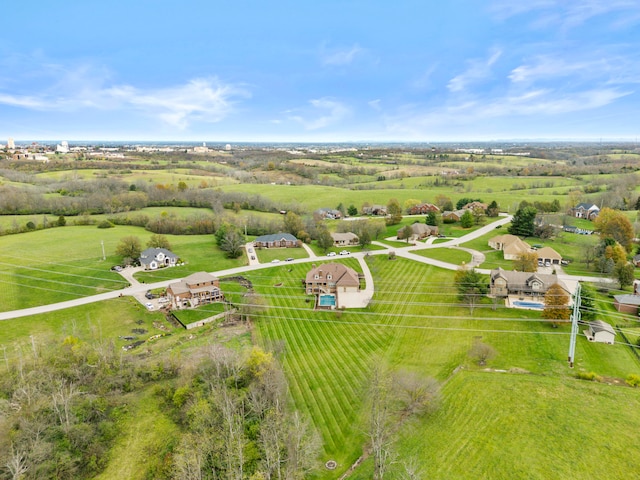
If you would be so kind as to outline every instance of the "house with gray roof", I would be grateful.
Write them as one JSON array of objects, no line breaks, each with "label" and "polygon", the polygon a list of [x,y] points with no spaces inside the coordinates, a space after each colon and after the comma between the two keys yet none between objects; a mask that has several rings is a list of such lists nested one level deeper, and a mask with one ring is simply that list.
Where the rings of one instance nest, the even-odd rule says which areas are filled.
[{"label": "house with gray roof", "polygon": [[610,344],[614,344],[616,333],[613,327],[609,324],[601,320],[596,320],[589,323],[589,328],[582,331],[590,342],[596,342]]},{"label": "house with gray roof", "polygon": [[145,270],[153,270],[164,267],[175,266],[179,257],[167,249],[163,248],[148,248],[141,253],[139,259],[140,264],[144,267]]},{"label": "house with gray roof", "polygon": [[598,216],[600,209],[597,205],[590,203],[580,203],[571,209],[569,213],[573,216],[577,218],[582,218],[590,220],[594,220]]},{"label": "house with gray roof", "polygon": [[556,284],[560,285],[567,294],[571,295],[569,288],[554,274],[544,274],[528,272],[505,271],[501,268],[491,270],[490,279],[490,295],[496,297],[502,297],[515,296],[540,301],[544,296],[551,285]]},{"label": "house with gray roof", "polygon": [[640,295],[632,294],[622,294],[614,296],[614,306],[616,310],[622,313],[630,313],[634,315],[638,315],[640,304]]},{"label": "house with gray roof", "polygon": [[[355,270],[340,263],[327,263],[315,266],[307,273],[305,280],[305,285],[306,293],[311,295],[313,294],[317,295],[316,308],[350,308],[352,305],[351,297],[358,294],[360,290],[360,276]],[[331,300],[326,302],[322,300]]]},{"label": "house with gray roof", "polygon": [[282,232],[280,233],[265,235],[258,237],[254,240],[254,246],[257,248],[288,248],[299,247],[301,242],[296,237],[291,234]]},{"label": "house with gray roof", "polygon": [[337,232],[335,233],[331,233],[331,238],[332,236],[334,242],[334,246],[338,247],[345,246],[353,246],[359,244],[359,237],[355,234],[351,232],[347,232],[341,233]]}]

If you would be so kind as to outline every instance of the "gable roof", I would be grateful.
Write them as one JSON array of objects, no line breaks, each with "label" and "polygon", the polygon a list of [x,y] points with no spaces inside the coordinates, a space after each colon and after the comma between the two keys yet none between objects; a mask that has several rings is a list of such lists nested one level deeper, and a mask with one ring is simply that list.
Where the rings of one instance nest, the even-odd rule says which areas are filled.
[{"label": "gable roof", "polygon": [[332,237],[334,241],[345,241],[358,240],[359,237],[355,234],[351,232],[346,232],[342,233],[331,233],[331,237]]},{"label": "gable roof", "polygon": [[148,248],[141,252],[139,260],[143,264],[147,264],[156,259],[159,253],[163,253],[165,257],[177,259],[177,255],[173,253],[167,249],[163,248],[159,248],[151,247],[153,248]]},{"label": "gable roof", "polygon": [[615,337],[616,333],[613,327],[609,324],[601,320],[596,320],[589,323],[591,330],[595,333],[604,331],[613,334]]},{"label": "gable roof", "polygon": [[187,285],[192,285],[210,282],[218,280],[218,278],[206,272],[202,271],[203,272],[197,272],[190,275],[184,278],[183,280]]},{"label": "gable roof", "polygon": [[620,295],[615,295],[614,298],[619,304],[632,305],[636,306],[640,306],[640,295],[626,294],[622,294]]},{"label": "gable roof", "polygon": [[568,293],[570,292],[567,286],[554,274],[544,274],[528,272],[507,271],[500,268],[491,271],[491,280],[493,281],[499,277],[505,279],[508,285],[513,286],[519,285],[522,286],[529,286],[536,280],[540,281],[545,289],[547,289],[552,285],[557,283],[561,287]]},{"label": "gable roof", "polygon": [[551,247],[545,246],[545,247],[538,249],[537,252],[539,258],[550,259],[557,259],[561,260],[562,256],[557,252],[553,249]]},{"label": "gable roof", "polygon": [[[354,270],[340,263],[326,263],[313,268],[306,274],[306,283],[314,283],[325,279],[328,275],[332,276],[331,281],[337,286],[359,286],[360,284],[358,273]],[[314,277],[318,275],[318,280]]]},{"label": "gable roof", "polygon": [[600,210],[598,206],[592,203],[580,203],[575,207],[576,211],[578,209],[591,210],[595,210],[599,211]]},{"label": "gable roof", "polygon": [[533,251],[530,245],[520,239],[517,236],[514,240],[504,245],[503,250],[505,254],[510,255],[515,255]]},{"label": "gable roof", "polygon": [[284,240],[286,241],[297,242],[297,238],[289,233],[284,233],[280,232],[282,233],[270,234],[261,236],[256,238],[253,242],[269,243]]}]

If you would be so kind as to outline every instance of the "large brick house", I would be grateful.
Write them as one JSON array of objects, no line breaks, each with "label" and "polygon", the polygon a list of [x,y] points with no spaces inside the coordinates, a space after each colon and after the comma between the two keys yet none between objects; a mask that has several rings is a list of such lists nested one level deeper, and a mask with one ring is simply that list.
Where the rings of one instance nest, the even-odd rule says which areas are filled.
[{"label": "large brick house", "polygon": [[438,212],[441,210],[437,206],[429,203],[420,203],[422,204],[415,205],[409,208],[408,213],[411,215],[426,214],[430,212]]},{"label": "large brick house", "polygon": [[173,308],[196,307],[200,305],[224,300],[223,294],[219,287],[219,279],[216,277],[206,272],[197,272],[177,282],[170,284],[167,288],[167,296]]},{"label": "large brick house", "polygon": [[491,270],[490,279],[490,295],[496,297],[506,297],[512,295],[528,299],[538,300],[542,300],[550,286],[556,283],[561,286],[568,296],[572,294],[565,284],[554,274],[543,274],[528,272],[505,271],[501,268]]},{"label": "large brick house", "polygon": [[[307,294],[312,295],[317,295],[317,299],[316,306],[320,308],[340,308],[347,305],[349,295],[360,291],[360,281],[359,274],[351,268],[339,263],[327,263],[318,266],[314,266],[307,274],[305,280],[305,289]],[[334,297],[331,302],[325,303],[321,302],[321,297]]]}]

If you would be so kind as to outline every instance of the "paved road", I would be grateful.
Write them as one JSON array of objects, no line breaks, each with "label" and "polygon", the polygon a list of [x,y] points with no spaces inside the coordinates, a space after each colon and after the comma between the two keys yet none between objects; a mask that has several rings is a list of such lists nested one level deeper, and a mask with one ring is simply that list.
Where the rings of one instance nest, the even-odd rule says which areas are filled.
[{"label": "paved road", "polygon": [[[363,269],[366,281],[366,291],[373,295],[373,279],[364,258],[365,255],[388,255],[389,251],[394,251],[397,256],[451,270],[457,270],[460,266],[417,255],[411,251],[432,248],[454,247],[479,237],[493,230],[499,225],[503,225],[511,222],[511,216],[505,216],[499,220],[461,237],[437,244],[421,244],[395,248],[376,242],[372,242],[386,247],[386,250],[375,250],[367,253],[361,252],[353,253],[352,256],[357,258]],[[83,297],[63,302],[24,309],[5,312],[0,312],[0,320],[6,320],[55,311],[125,296],[132,296],[144,302],[144,293],[151,289],[164,288],[180,279],[176,279],[150,284],[141,284],[132,277],[135,269],[125,269],[121,273],[130,281],[131,286],[124,289],[91,296]],[[257,270],[274,267],[272,263],[262,264],[257,264],[210,272],[214,275],[220,277],[234,275]],[[562,275],[558,277],[563,281],[572,282],[582,281],[589,282],[611,282],[611,280],[598,277],[576,276]],[[308,258],[298,259],[278,265],[283,266],[287,263],[308,263],[316,261],[328,261],[337,257],[314,256]],[[491,270],[477,269],[480,273],[489,274]]]}]

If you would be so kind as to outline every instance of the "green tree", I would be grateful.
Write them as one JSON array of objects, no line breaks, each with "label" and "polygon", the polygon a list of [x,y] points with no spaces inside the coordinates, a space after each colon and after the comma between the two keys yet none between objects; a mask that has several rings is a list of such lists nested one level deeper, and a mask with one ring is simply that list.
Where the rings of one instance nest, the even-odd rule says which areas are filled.
[{"label": "green tree", "polygon": [[368,229],[364,229],[358,238],[358,240],[360,247],[364,249],[370,245],[372,240],[371,239],[371,234],[370,234]]},{"label": "green tree", "polygon": [[524,252],[518,256],[513,265],[516,271],[527,272],[536,272],[537,270],[538,255],[534,252]]},{"label": "green tree", "polygon": [[568,306],[570,297],[557,282],[549,287],[544,298],[544,309],[542,313],[542,317],[550,321],[555,329],[557,325],[560,322],[565,322],[569,320],[571,312]]},{"label": "green tree", "polygon": [[488,286],[485,277],[474,269],[460,268],[456,273],[454,279],[454,283],[458,292],[459,299],[467,305],[472,315],[476,305],[481,302],[488,290]]},{"label": "green tree", "polygon": [[165,235],[159,234],[153,234],[147,243],[147,247],[152,248],[163,248],[169,250],[172,248],[168,239]]},{"label": "green tree", "polygon": [[358,214],[358,210],[356,206],[352,204],[348,207],[347,212],[347,214],[350,216],[355,216]]},{"label": "green tree", "polygon": [[453,204],[451,198],[443,194],[439,194],[435,196],[434,203],[437,207],[438,206],[441,211],[449,211],[453,210]]},{"label": "green tree", "polygon": [[243,252],[243,248],[246,242],[245,237],[237,227],[233,226],[227,228],[223,236],[219,245],[221,250],[223,250],[228,258],[237,258],[241,256]]},{"label": "green tree", "polygon": [[461,209],[466,205],[473,202],[482,202],[482,200],[477,198],[463,197],[456,202],[456,209]]},{"label": "green tree", "polygon": [[122,238],[117,246],[115,251],[116,255],[134,260],[138,259],[142,250],[141,243],[139,238],[135,236],[127,236]]},{"label": "green tree", "polygon": [[284,219],[284,230],[289,233],[297,237],[300,232],[304,230],[304,225],[302,220],[299,215],[290,211],[285,214]]},{"label": "green tree", "polygon": [[631,223],[624,213],[619,211],[608,208],[602,208],[594,222],[594,230],[599,233],[601,238],[612,238],[622,245],[627,251],[631,251],[634,235],[633,227]]},{"label": "green tree", "polygon": [[580,307],[581,320],[585,321],[596,320],[595,309],[595,293],[593,289],[589,284],[585,283],[581,284]]},{"label": "green tree", "polygon": [[64,216],[62,215],[60,215],[57,220],[57,225],[60,226],[65,226],[66,224],[66,220]]},{"label": "green tree", "polygon": [[499,213],[499,207],[496,201],[494,199],[489,205],[486,212],[487,216],[493,218],[498,217]]},{"label": "green tree", "polygon": [[398,236],[398,239],[405,239],[408,244],[409,240],[413,234],[413,230],[411,226],[412,225],[407,225],[401,229]]},{"label": "green tree", "polygon": [[614,269],[614,273],[615,277],[619,282],[622,289],[623,288],[632,285],[635,278],[635,268],[633,264],[625,260],[617,263]]},{"label": "green tree", "polygon": [[320,248],[325,252],[332,247],[334,242],[330,232],[323,224],[318,230],[318,234],[317,243]]},{"label": "green tree", "polygon": [[462,216],[460,221],[463,228],[471,228],[474,224],[475,223],[473,214],[470,210],[466,210],[464,214]]},{"label": "green tree", "polygon": [[386,220],[386,225],[394,225],[399,224],[402,220],[402,210],[400,205],[397,199],[393,198],[388,201],[387,207],[387,212],[388,216]]},{"label": "green tree", "polygon": [[537,211],[534,207],[528,206],[521,206],[516,212],[513,217],[511,224],[508,229],[509,234],[527,237],[528,236],[533,236],[535,228],[534,223]]},{"label": "green tree", "polygon": [[438,226],[441,222],[440,216],[439,216],[437,212],[431,211],[427,213],[425,221],[427,225],[434,226]]},{"label": "green tree", "polygon": [[177,186],[178,190],[182,192],[186,191],[188,189],[188,185],[183,181],[180,181]]}]

